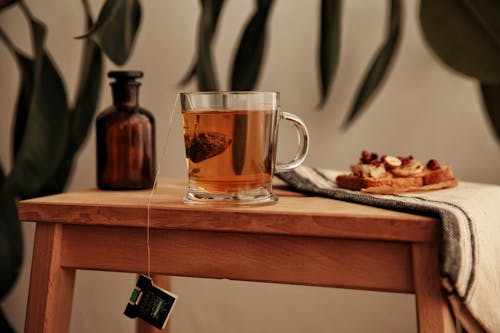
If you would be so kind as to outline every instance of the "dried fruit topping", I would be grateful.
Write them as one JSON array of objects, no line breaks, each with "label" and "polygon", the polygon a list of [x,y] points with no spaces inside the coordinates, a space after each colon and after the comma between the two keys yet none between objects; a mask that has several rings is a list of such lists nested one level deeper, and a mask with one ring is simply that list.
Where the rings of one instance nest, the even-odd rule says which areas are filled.
[{"label": "dried fruit topping", "polygon": [[441,168],[440,164],[439,163],[436,159],[432,159],[427,162],[426,167],[431,170],[436,170]]},{"label": "dried fruit topping", "polygon": [[398,158],[393,156],[385,156],[383,161],[387,169],[393,169],[398,167],[402,165],[402,161]]},{"label": "dried fruit topping", "polygon": [[362,150],[360,161],[363,163],[368,164],[370,162],[371,154],[371,153],[365,150],[363,152]]},{"label": "dried fruit topping", "polygon": [[374,166],[378,167],[382,164],[376,159],[374,159],[369,162],[370,165],[374,165]]},{"label": "dried fruit topping", "polygon": [[361,152],[360,162],[364,164],[370,164],[370,162],[378,160],[378,154],[372,152],[372,153],[369,152],[365,150]]},{"label": "dried fruit topping", "polygon": [[413,156],[411,155],[410,155],[406,157],[400,157],[402,156],[397,157],[401,160],[403,166],[404,166],[410,163],[411,160],[413,160]]}]

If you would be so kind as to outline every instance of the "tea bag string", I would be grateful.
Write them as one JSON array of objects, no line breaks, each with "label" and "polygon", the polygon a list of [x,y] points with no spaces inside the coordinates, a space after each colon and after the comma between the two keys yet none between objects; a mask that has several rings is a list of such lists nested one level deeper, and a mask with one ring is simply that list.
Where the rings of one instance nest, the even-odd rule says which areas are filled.
[{"label": "tea bag string", "polygon": [[153,186],[150,192],[147,204],[147,222],[146,235],[147,257],[147,276],[151,279],[151,259],[150,236],[150,213],[151,201],[157,186],[158,180],[160,173],[161,169],[161,165],[166,155],[166,148],[171,129],[176,108],[179,102],[179,93],[177,93],[175,101],[173,107],[171,111],[169,123],[167,129],[165,141],[162,146],[162,150],[161,154],[160,161],[157,165],[157,171],[154,179]]}]

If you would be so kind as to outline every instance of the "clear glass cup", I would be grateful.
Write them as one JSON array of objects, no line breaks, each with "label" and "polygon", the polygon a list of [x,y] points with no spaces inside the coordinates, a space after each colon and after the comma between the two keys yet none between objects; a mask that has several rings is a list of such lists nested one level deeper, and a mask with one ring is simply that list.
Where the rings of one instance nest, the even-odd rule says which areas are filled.
[{"label": "clear glass cup", "polygon": [[[270,203],[276,201],[277,197],[272,190],[272,180],[274,173],[295,169],[304,161],[309,147],[309,136],[307,128],[301,119],[295,115],[279,110],[279,92],[255,92],[229,91],[227,92],[193,92],[180,94],[188,176],[188,189],[183,201],[188,204],[214,204],[249,205]],[[291,122],[297,130],[299,139],[297,156],[287,163],[276,163],[276,153],[279,123],[283,119]]]}]

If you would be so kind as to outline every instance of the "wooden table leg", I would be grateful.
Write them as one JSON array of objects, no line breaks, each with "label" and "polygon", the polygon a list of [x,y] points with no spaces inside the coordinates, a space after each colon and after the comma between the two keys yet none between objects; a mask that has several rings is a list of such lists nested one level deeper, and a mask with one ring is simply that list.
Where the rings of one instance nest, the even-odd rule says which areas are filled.
[{"label": "wooden table leg", "polygon": [[63,226],[60,224],[54,224],[38,223],[36,228],[33,255],[25,329],[26,333],[39,332],[44,332],[48,333],[55,332],[69,332],[70,321],[75,275],[75,269],[68,269],[61,267],[62,240]]},{"label": "wooden table leg", "polygon": [[[137,319],[137,333],[160,333],[158,332],[167,333],[170,331],[170,322],[173,318],[171,316],[164,330],[159,330],[140,319]],[[166,290],[170,290],[171,286],[170,280],[171,280],[169,276],[156,274],[150,274],[154,284]]]},{"label": "wooden table leg", "polygon": [[414,287],[416,296],[417,316],[418,329],[420,333],[435,332],[441,332],[445,333],[452,332],[456,332],[456,328],[454,318],[451,312],[440,283],[439,264],[438,245],[429,243],[413,243],[412,248],[413,271]]}]

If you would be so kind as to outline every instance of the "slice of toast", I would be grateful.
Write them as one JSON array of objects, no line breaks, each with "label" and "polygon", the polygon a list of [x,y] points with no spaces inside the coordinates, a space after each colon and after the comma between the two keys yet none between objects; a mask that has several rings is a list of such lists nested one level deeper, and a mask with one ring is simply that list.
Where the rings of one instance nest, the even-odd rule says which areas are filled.
[{"label": "slice of toast", "polygon": [[343,188],[376,194],[390,194],[406,192],[425,191],[453,187],[458,184],[458,179],[453,176],[453,172],[451,166],[440,166],[436,160],[430,160],[425,166],[419,161],[410,156],[397,158],[392,156],[383,156],[379,161],[376,153],[368,153],[364,151],[358,164],[351,165],[352,174],[339,175],[336,179],[337,186]]}]

